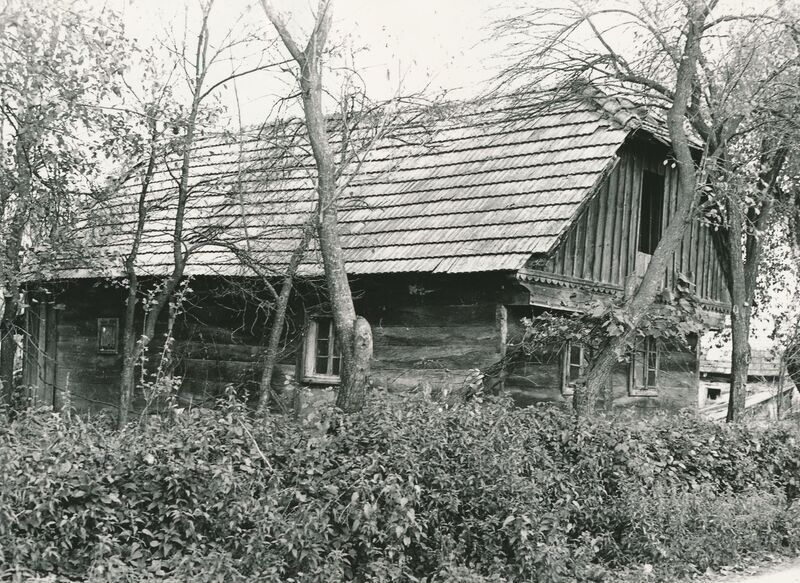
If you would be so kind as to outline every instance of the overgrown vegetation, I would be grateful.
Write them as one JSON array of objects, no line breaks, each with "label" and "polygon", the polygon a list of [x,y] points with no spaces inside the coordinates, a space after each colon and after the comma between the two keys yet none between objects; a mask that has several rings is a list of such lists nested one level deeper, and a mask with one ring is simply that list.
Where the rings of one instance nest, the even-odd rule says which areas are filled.
[{"label": "overgrown vegetation", "polygon": [[5,565],[4,579],[51,573],[94,581],[188,580],[221,581],[521,581],[619,580],[618,572],[628,569],[643,580],[656,580],[730,563],[746,555],[793,551],[800,546],[800,520],[796,503],[800,490],[800,444],[797,431],[782,426],[759,430],[710,424],[689,416],[637,420],[579,419],[557,408],[513,409],[503,402],[474,403],[448,408],[418,398],[395,404],[374,401],[361,413],[345,416],[331,412],[315,427],[302,427],[281,416],[253,423],[241,406],[231,400],[218,410],[182,411],[115,432],[107,420],[66,419],[51,413],[28,413],[3,428],[0,437],[0,564]]}]

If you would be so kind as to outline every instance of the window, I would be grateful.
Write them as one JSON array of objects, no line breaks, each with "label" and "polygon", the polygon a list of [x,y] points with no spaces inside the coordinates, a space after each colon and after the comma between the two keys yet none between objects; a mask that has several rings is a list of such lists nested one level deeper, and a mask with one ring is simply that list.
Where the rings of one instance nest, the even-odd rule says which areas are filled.
[{"label": "window", "polygon": [[327,383],[338,383],[340,379],[341,355],[336,338],[334,325],[332,318],[314,318],[309,321],[308,329],[306,334],[304,346],[302,380],[306,382]]},{"label": "window", "polygon": [[639,222],[639,232],[638,251],[647,254],[652,255],[662,235],[662,218],[664,199],[664,176],[645,170],[642,177],[641,198]]},{"label": "window", "polygon": [[119,322],[119,318],[97,318],[98,353],[103,354],[118,354]]},{"label": "window", "polygon": [[659,378],[660,352],[659,344],[657,340],[646,336],[638,345],[632,356],[631,365],[630,394],[634,396],[652,396],[657,394]]},{"label": "window", "polygon": [[575,342],[568,342],[564,351],[562,389],[562,394],[569,395],[573,393],[576,382],[584,377],[588,368],[588,364],[587,351],[583,344]]}]

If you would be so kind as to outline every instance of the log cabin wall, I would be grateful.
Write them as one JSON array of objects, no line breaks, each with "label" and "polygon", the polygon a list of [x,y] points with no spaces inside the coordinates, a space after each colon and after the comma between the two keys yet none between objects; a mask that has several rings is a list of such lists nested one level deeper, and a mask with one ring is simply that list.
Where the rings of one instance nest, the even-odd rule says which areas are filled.
[{"label": "log cabin wall", "polygon": [[82,411],[109,409],[117,406],[119,381],[123,359],[119,353],[100,353],[98,349],[98,318],[120,319],[121,324],[124,297],[122,290],[94,281],[83,280],[66,285],[54,294],[60,309],[57,324],[56,380],[55,391],[58,402],[62,402],[68,389],[72,406]]},{"label": "log cabin wall", "polygon": [[[201,405],[217,398],[228,384],[250,391],[257,387],[260,379],[258,360],[264,346],[266,330],[264,312],[256,308],[257,302],[267,296],[251,282],[226,282],[212,278],[198,278],[193,281],[183,309],[176,319],[173,330],[174,341],[168,353],[168,373],[180,378],[180,398]],[[63,308],[58,319],[58,335],[56,391],[62,393],[68,386],[74,406],[84,411],[117,407],[122,361],[122,331],[124,311],[124,292],[115,284],[103,281],[82,281],[78,280],[61,286],[56,298]],[[98,348],[98,329],[101,319],[117,321],[117,349],[104,352]],[[148,352],[149,363],[158,363],[163,356],[168,315],[162,314]],[[292,368],[298,340],[297,318],[287,324],[286,341],[280,364]],[[142,408],[147,397],[140,391],[136,391],[134,408]],[[139,313],[134,326],[138,335],[142,329],[142,317]],[[292,305],[292,313],[303,313],[297,305]]]},{"label": "log cabin wall", "polygon": [[[527,301],[527,295],[508,273],[467,275],[381,275],[353,278],[357,309],[373,326],[374,346],[373,378],[376,384],[393,390],[423,386],[434,390],[462,382],[470,370],[497,362],[501,350],[496,314],[499,301]],[[174,341],[170,354],[172,373],[181,378],[180,399],[199,405],[218,397],[228,384],[252,392],[260,380],[259,359],[266,341],[267,327],[265,313],[255,307],[267,294],[248,281],[232,282],[210,277],[193,279],[185,307],[174,325]],[[116,407],[122,360],[121,347],[124,289],[103,281],[80,280],[62,285],[55,298],[59,305],[56,390],[70,389],[73,405],[82,410]],[[294,373],[307,314],[327,311],[316,286],[301,285],[290,307],[283,348],[273,386],[278,390]],[[118,320],[118,350],[103,353],[98,350],[98,319]],[[167,325],[166,316],[160,322],[148,356],[153,364],[161,357]],[[144,406],[144,396],[137,390],[134,407]],[[141,331],[141,319],[136,321],[136,331]]]},{"label": "log cabin wall", "polygon": [[[678,410],[684,408],[696,408],[698,385],[698,356],[696,339],[691,338],[688,346],[680,346],[674,343],[660,343],[657,388],[652,394],[645,396],[632,394],[631,387],[632,382],[630,364],[623,362],[616,365],[611,376],[611,390],[612,402],[609,407],[614,409],[657,410]],[[505,390],[519,406],[525,406],[540,402],[558,402],[568,404],[572,397],[564,392],[565,343],[559,346],[551,346],[537,351],[508,371],[505,383]],[[511,347],[520,344],[524,333],[523,318],[531,318],[541,314],[546,308],[532,306],[510,305],[508,309],[508,342]],[[606,405],[601,398],[601,408]]]},{"label": "log cabin wall", "polygon": [[[541,269],[567,278],[596,282],[623,287],[627,276],[634,273],[642,273],[647,259],[637,255],[643,174],[647,171],[664,177],[664,194],[661,212],[662,232],[677,207],[678,197],[678,172],[672,165],[666,148],[641,140],[634,140],[625,144],[619,151],[619,162],[582,210],[577,219],[565,233],[556,249]],[[727,293],[720,265],[714,253],[709,227],[696,218],[685,235],[680,248],[674,254],[664,282],[671,287],[677,273],[682,273],[695,283],[698,297],[715,302],[727,302]]]},{"label": "log cabin wall", "polygon": [[[507,306],[504,321],[509,343],[519,342],[522,332],[521,318],[532,316],[537,308],[530,306],[510,274],[461,275],[385,275],[354,278],[357,311],[371,321],[374,338],[373,377],[377,385],[395,390],[420,387],[434,391],[460,384],[473,369],[489,365],[500,359],[502,331],[498,321],[498,303]],[[193,282],[186,309],[176,321],[172,361],[173,373],[182,378],[181,399],[199,406],[214,398],[229,384],[248,390],[256,388],[260,372],[259,360],[267,330],[263,317],[226,283],[209,278]],[[66,285],[58,294],[56,393],[69,386],[74,406],[83,410],[116,407],[122,354],[98,352],[98,318],[122,320],[123,290],[103,283],[81,281]],[[681,408],[696,402],[694,354],[662,352],[661,388],[655,397],[629,397],[627,364],[620,364],[613,375],[614,406]],[[539,354],[507,375],[505,388],[520,406],[541,401],[562,401],[562,353],[556,349]],[[304,313],[324,309],[314,289],[300,289],[292,306],[278,374],[272,380],[276,390],[284,383],[286,374],[293,375],[304,324]],[[149,358],[159,358],[167,321],[161,321]],[[137,392],[135,406],[144,406],[143,394]]]},{"label": "log cabin wall", "polygon": [[27,397],[33,406],[57,406],[60,397],[56,389],[57,355],[57,325],[60,311],[58,306],[54,303],[52,295],[42,290],[37,290],[26,293],[27,305],[24,316],[24,329],[23,336],[22,383],[27,389]]},{"label": "log cabin wall", "polygon": [[423,275],[403,274],[358,278],[354,286],[357,290],[357,310],[371,322],[374,342],[373,381],[391,390],[422,386],[435,390],[463,382],[472,369],[484,367],[499,360],[501,351],[501,337],[497,320],[497,302],[509,301],[516,291],[517,285],[509,274],[486,273],[463,275]]}]

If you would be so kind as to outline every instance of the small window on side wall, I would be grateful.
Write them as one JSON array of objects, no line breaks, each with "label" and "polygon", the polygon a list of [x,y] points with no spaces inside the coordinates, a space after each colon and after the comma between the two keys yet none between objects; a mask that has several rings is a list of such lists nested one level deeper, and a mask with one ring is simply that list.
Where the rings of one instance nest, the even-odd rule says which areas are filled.
[{"label": "small window on side wall", "polygon": [[631,359],[629,393],[633,396],[656,396],[659,384],[660,352],[660,343],[654,338],[647,337],[637,343]]},{"label": "small window on side wall", "polygon": [[119,336],[119,318],[97,318],[97,339],[98,353],[103,354],[117,354],[119,348],[118,344]]},{"label": "small window on side wall", "polygon": [[563,374],[562,381],[562,395],[573,395],[575,386],[579,379],[583,379],[588,369],[588,357],[587,350],[583,344],[578,342],[568,342],[565,348],[563,357],[562,370]]},{"label": "small window on side wall", "polygon": [[340,380],[341,354],[336,337],[334,324],[332,318],[317,317],[309,321],[304,343],[301,378],[305,382],[313,383],[338,384]]}]

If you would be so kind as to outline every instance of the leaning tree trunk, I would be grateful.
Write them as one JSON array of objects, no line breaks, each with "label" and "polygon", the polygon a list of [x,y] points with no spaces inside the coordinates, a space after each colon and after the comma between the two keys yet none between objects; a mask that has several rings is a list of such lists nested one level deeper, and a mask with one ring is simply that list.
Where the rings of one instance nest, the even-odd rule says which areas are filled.
[{"label": "leaning tree trunk", "polygon": [[315,25],[303,50],[289,32],[286,22],[271,0],[260,0],[264,11],[281,38],[286,48],[299,66],[299,81],[306,125],[317,171],[317,191],[319,206],[318,236],[334,323],[342,354],[341,383],[336,402],[337,406],[348,412],[359,410],[363,405],[368,383],[372,344],[371,332],[368,323],[362,318],[357,320],[339,236],[337,212],[338,191],[334,158],[327,135],[322,98],[322,77],[323,53],[332,21],[332,0],[319,0]]},{"label": "leaning tree trunk", "polygon": [[279,351],[280,343],[282,337],[286,313],[293,286],[294,276],[311,240],[313,228],[310,222],[303,231],[301,240],[291,256],[282,284],[281,290],[278,296],[267,346],[264,357],[257,410],[257,415],[264,416],[268,413],[270,397],[272,393],[271,382]]},{"label": "leaning tree trunk", "polygon": [[673,253],[683,238],[686,226],[690,222],[695,203],[696,172],[684,126],[686,112],[691,95],[697,62],[699,58],[703,26],[709,10],[708,6],[698,1],[690,4],[685,45],[677,74],[675,94],[667,119],[673,150],[678,168],[679,191],[681,195],[678,205],[652,256],[643,278],[636,291],[626,304],[627,313],[631,327],[621,335],[607,338],[587,374],[586,387],[576,389],[575,401],[578,406],[576,414],[588,414],[594,411],[598,395],[609,378],[613,368],[626,350],[638,325],[649,311],[662,287],[666,269]]},{"label": "leaning tree trunk", "polygon": [[[369,325],[364,318],[357,319],[340,240],[338,222],[338,197],[334,159],[327,134],[322,99],[322,48],[312,39],[304,56],[300,58],[301,72],[300,83],[306,123],[317,170],[317,189],[319,204],[318,235],[331,308],[342,355],[341,380],[336,405],[347,412],[359,411],[363,406],[369,377],[369,364],[372,354],[372,335]],[[324,19],[329,27],[329,12],[328,17]]]}]

